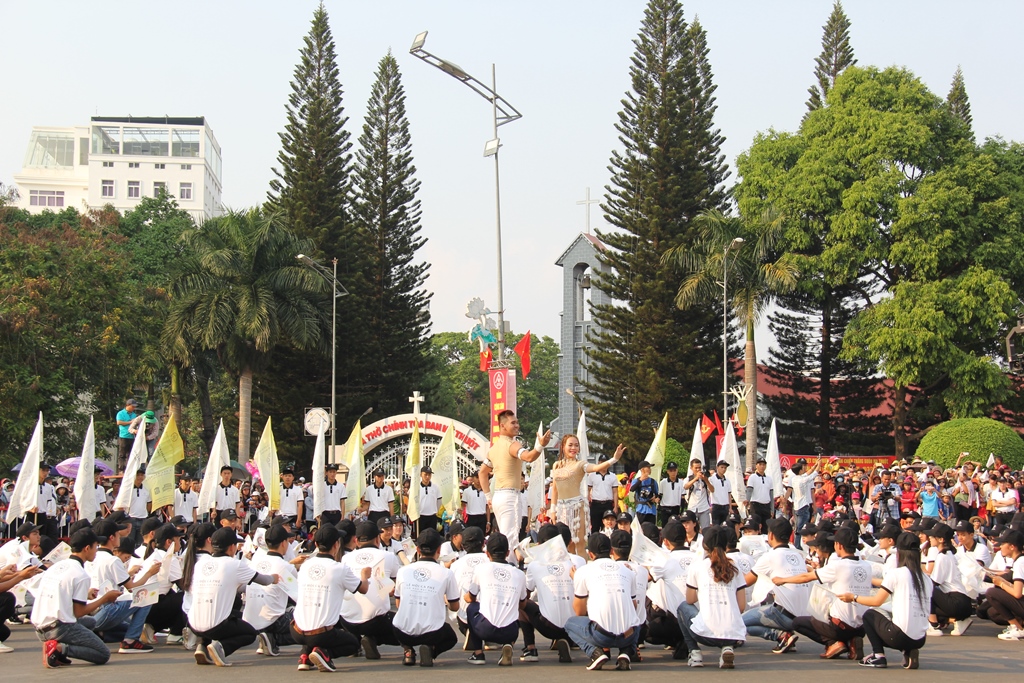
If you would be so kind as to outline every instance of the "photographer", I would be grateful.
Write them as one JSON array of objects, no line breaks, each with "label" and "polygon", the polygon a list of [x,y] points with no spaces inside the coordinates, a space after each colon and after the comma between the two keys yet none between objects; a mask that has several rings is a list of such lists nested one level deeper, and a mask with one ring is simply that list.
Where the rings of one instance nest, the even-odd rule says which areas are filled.
[{"label": "photographer", "polygon": [[638,465],[637,475],[630,487],[630,492],[634,494],[637,517],[641,524],[648,522],[656,523],[656,504],[660,498],[658,484],[651,476],[652,464],[646,461],[641,461]]},{"label": "photographer", "polygon": [[886,516],[897,520],[900,515],[900,503],[901,489],[892,479],[890,470],[881,470],[881,482],[873,487],[870,498],[875,504],[875,509],[873,513],[875,517],[874,523],[876,527]]},{"label": "photographer", "polygon": [[709,480],[709,472],[698,458],[690,461],[690,475],[683,485],[683,489],[686,493],[687,509],[695,513],[698,519],[698,528],[704,528],[710,525],[710,512],[711,508],[709,495],[715,491],[715,487]]}]

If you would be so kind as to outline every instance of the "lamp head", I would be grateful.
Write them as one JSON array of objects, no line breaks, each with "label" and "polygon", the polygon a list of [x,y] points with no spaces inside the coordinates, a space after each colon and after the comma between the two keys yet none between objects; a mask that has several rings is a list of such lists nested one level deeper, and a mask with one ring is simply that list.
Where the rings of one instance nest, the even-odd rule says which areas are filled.
[{"label": "lamp head", "polygon": [[414,53],[419,50],[423,48],[428,32],[424,31],[416,35],[412,44],[410,48],[410,53]]}]

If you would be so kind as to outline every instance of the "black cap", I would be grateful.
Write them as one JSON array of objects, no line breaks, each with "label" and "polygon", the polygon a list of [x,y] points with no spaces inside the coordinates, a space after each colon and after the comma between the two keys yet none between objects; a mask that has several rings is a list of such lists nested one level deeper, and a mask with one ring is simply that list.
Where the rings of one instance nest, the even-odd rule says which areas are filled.
[{"label": "black cap", "polygon": [[233,528],[223,527],[214,532],[211,537],[212,547],[222,550],[226,550],[231,546],[237,544],[238,538]]},{"label": "black cap", "polygon": [[360,542],[366,542],[371,541],[379,537],[379,530],[378,525],[368,521],[364,521],[356,525],[356,539]]},{"label": "black cap", "polygon": [[756,515],[748,516],[741,528],[744,530],[760,530],[761,526],[761,521]]},{"label": "black cap", "polygon": [[382,477],[386,475],[385,474],[384,470],[381,468],[377,468],[373,470],[372,475],[373,477],[380,476]]},{"label": "black cap", "polygon": [[819,532],[814,538],[808,541],[804,544],[815,547],[824,548],[831,550],[835,541],[835,537],[833,535],[826,532]]},{"label": "black cap", "polygon": [[420,473],[432,474],[432,469],[428,466],[425,465],[420,468]]},{"label": "black cap", "polygon": [[[509,547],[508,539],[503,534],[497,533],[493,533],[486,539],[486,548],[487,552],[492,558],[503,559],[508,555]],[[596,535],[604,537],[600,533]]]},{"label": "black cap", "polygon": [[68,533],[69,536],[80,529],[92,526],[91,522],[86,519],[80,519],[70,525]]},{"label": "black cap", "polygon": [[338,471],[339,467],[336,463],[330,463],[326,465],[325,471]]},{"label": "black cap", "polygon": [[158,547],[163,545],[167,542],[184,536],[184,532],[180,530],[172,523],[168,523],[163,525],[154,532],[154,541]]},{"label": "black cap", "polygon": [[416,546],[419,550],[421,555],[433,555],[441,545],[442,539],[439,533],[434,529],[429,528],[420,532],[415,541]]},{"label": "black cap", "polygon": [[449,536],[452,537],[462,534],[465,528],[463,524],[458,521],[454,521],[449,525],[448,532]]},{"label": "black cap", "polygon": [[681,513],[678,518],[681,524],[683,522],[688,522],[697,523],[698,521],[696,514],[691,510],[686,510]]},{"label": "black cap", "polygon": [[147,517],[142,524],[140,530],[141,535],[144,536],[155,531],[157,529],[163,524],[157,517]]},{"label": "black cap", "polygon": [[602,519],[610,518],[614,519],[616,518],[616,514],[615,513],[612,509],[609,509],[604,512]]},{"label": "black cap", "polygon": [[678,545],[686,541],[686,530],[678,523],[667,523],[662,531],[663,538],[674,545]]},{"label": "black cap", "polygon": [[725,460],[720,460],[716,463],[716,467],[720,467],[722,466],[729,467],[730,463]]},{"label": "black cap", "polygon": [[653,468],[653,465],[649,462],[645,460],[640,462],[637,466],[637,471],[638,471],[645,468]]},{"label": "black cap", "polygon": [[603,534],[598,533],[590,535],[587,544],[588,551],[596,556],[601,557],[608,556],[611,551],[611,539]]},{"label": "black cap", "polygon": [[614,530],[610,536],[610,541],[612,549],[628,554],[632,547],[632,536],[630,533],[623,530]]},{"label": "black cap", "polygon": [[853,529],[846,527],[842,527],[836,531],[833,538],[834,542],[851,551],[855,549],[859,541],[858,533]]},{"label": "black cap", "polygon": [[667,464],[666,469],[666,471],[678,470],[678,465],[675,461],[671,461]]},{"label": "black cap", "polygon": [[92,528],[85,528],[76,532],[70,537],[68,542],[73,552],[79,552],[92,545],[103,542],[94,531]]},{"label": "black cap", "polygon": [[137,406],[138,406],[138,402],[135,399],[131,398],[126,401],[126,405]]},{"label": "black cap", "polygon": [[314,537],[314,541],[320,551],[328,551],[332,549],[334,545],[342,541],[342,534],[334,525],[324,525],[315,532]]},{"label": "black cap", "polygon": [[291,538],[294,538],[296,534],[287,525],[274,525],[265,533],[265,541],[269,547],[275,547]]},{"label": "black cap", "polygon": [[755,464],[762,463],[768,464],[764,457],[759,457],[755,460]]},{"label": "black cap", "polygon": [[293,468],[289,467],[286,467],[280,471],[280,475],[282,476],[287,475],[293,475],[294,477],[294,472]]},{"label": "black cap", "polygon": [[634,520],[631,514],[627,512],[621,512],[616,519],[617,519],[617,522],[621,522],[630,523]]},{"label": "black cap", "polygon": [[392,518],[389,516],[385,516],[377,521],[378,528],[382,530],[388,527],[392,526],[393,522]]},{"label": "black cap", "polygon": [[227,509],[220,512],[218,519],[222,521],[234,521],[238,519],[237,514],[234,509]]},{"label": "black cap", "polygon": [[975,531],[974,527],[971,523],[966,520],[959,520],[953,528],[953,532],[967,532],[973,534]]},{"label": "black cap", "polygon": [[124,526],[116,524],[104,519],[101,519],[96,521],[92,528],[97,535],[108,539],[117,535],[119,530],[124,530]]},{"label": "black cap", "polygon": [[116,510],[106,517],[107,520],[112,522],[119,523],[127,518],[127,513],[123,510]]},{"label": "black cap", "polygon": [[133,555],[136,549],[133,539],[129,535],[119,540],[116,552],[117,552],[129,555]]},{"label": "black cap", "polygon": [[899,550],[916,550],[920,553],[920,543],[918,538],[914,534],[907,532],[903,532],[896,540],[896,545]]},{"label": "black cap", "polygon": [[462,535],[464,544],[482,543],[484,539],[483,531],[478,526],[466,526]]},{"label": "black cap", "polygon": [[16,533],[19,538],[24,537],[29,535],[35,531],[40,529],[41,526],[32,524],[27,521],[19,526]]},{"label": "black cap", "polygon": [[819,531],[818,527],[811,523],[807,523],[796,532],[801,536],[810,535],[816,535]]},{"label": "black cap", "polygon": [[737,511],[732,511],[727,518],[727,523],[731,525],[741,524],[743,520],[742,519]]},{"label": "black cap", "polygon": [[172,517],[170,521],[171,524],[177,527],[180,526],[186,526],[190,523],[181,515],[177,515]]},{"label": "black cap", "polygon": [[926,532],[928,536],[942,539],[948,541],[954,537],[954,532],[952,528],[945,524],[941,523],[936,523]]},{"label": "black cap", "polygon": [[905,510],[900,513],[900,519],[921,519],[921,515],[913,510]]}]

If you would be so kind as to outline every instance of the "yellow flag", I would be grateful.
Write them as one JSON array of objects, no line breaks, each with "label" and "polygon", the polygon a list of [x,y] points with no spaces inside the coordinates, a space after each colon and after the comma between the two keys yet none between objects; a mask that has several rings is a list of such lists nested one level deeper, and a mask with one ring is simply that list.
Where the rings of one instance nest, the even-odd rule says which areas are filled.
[{"label": "yellow flag", "polygon": [[154,511],[161,507],[174,504],[174,493],[175,489],[174,472],[175,465],[184,459],[184,445],[172,414],[151,458],[147,466],[145,483],[149,489],[152,500],[152,507]]},{"label": "yellow flag", "polygon": [[450,513],[460,508],[461,501],[460,492],[458,487],[456,451],[454,437],[455,429],[453,421],[446,430],[431,463],[431,467],[433,471],[433,480],[439,487],[443,504]]},{"label": "yellow flag", "polygon": [[406,458],[405,471],[410,479],[410,490],[407,511],[408,518],[410,523],[420,518],[418,497],[420,476],[419,472],[421,465],[421,452],[418,422],[414,424],[414,429]]},{"label": "yellow flag", "polygon": [[668,414],[667,411],[657,431],[645,460],[652,465],[651,472],[651,476],[656,482],[660,480],[661,475],[664,464],[667,445],[667,422]]},{"label": "yellow flag", "polygon": [[269,497],[268,509],[273,510],[280,510],[280,486],[276,483],[280,481],[279,470],[279,465],[275,440],[272,432],[271,420],[269,416],[253,457],[254,462],[259,472],[265,490]]},{"label": "yellow flag", "polygon": [[360,505],[366,481],[365,476],[365,468],[361,429],[361,419],[355,425],[345,446],[344,464],[349,468],[346,481],[346,488],[347,504],[354,509]]}]

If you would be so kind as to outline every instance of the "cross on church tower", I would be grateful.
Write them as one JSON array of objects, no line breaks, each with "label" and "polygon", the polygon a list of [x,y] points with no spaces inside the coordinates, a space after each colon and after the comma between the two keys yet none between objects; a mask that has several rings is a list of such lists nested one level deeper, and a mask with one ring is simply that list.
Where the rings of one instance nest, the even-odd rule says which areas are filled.
[{"label": "cross on church tower", "polygon": [[408,402],[413,403],[413,414],[417,421],[420,415],[419,404],[425,400],[425,396],[421,395],[419,391],[414,391],[413,396],[408,398]]},{"label": "cross on church tower", "polygon": [[585,206],[585,218],[586,234],[590,234],[590,204],[599,204],[600,200],[590,198],[590,188],[587,186],[584,200],[577,201],[576,204]]}]

